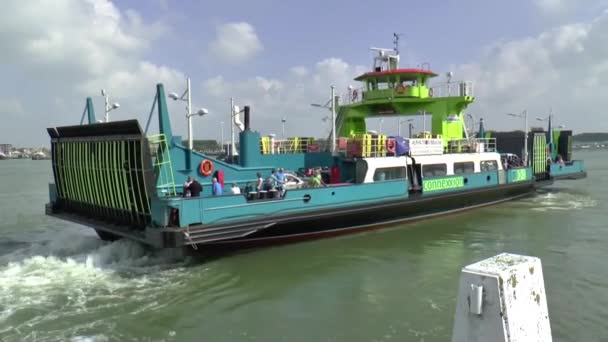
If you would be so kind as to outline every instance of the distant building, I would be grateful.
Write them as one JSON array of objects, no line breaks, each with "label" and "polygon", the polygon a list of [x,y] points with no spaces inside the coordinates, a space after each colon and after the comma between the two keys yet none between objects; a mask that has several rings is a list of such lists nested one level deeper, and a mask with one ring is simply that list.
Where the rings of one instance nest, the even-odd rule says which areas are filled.
[{"label": "distant building", "polygon": [[0,152],[8,156],[13,150],[13,145],[11,144],[0,144]]}]

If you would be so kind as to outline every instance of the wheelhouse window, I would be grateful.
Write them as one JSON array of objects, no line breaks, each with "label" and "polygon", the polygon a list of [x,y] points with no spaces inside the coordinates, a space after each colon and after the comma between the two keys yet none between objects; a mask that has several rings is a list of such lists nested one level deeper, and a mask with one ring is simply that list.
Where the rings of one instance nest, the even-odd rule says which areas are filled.
[{"label": "wheelhouse window", "polygon": [[454,174],[461,174],[474,173],[474,162],[458,162],[454,163]]},{"label": "wheelhouse window", "polygon": [[490,160],[488,161],[481,161],[480,164],[480,169],[482,172],[493,171],[498,170],[498,164],[496,160]]},{"label": "wheelhouse window", "polygon": [[406,179],[406,167],[388,167],[386,168],[377,168],[374,173],[374,177],[373,178],[375,182],[380,181],[399,179]]},{"label": "wheelhouse window", "polygon": [[433,177],[446,176],[447,174],[447,168],[446,164],[430,164],[426,165],[422,165],[422,171],[423,177]]}]

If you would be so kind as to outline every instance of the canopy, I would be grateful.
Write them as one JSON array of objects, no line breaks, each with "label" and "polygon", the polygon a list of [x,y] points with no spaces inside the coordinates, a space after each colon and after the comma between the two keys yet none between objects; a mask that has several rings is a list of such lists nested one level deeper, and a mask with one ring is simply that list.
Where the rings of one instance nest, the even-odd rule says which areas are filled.
[{"label": "canopy", "polygon": [[418,76],[423,75],[429,77],[434,77],[438,76],[438,75],[429,70],[421,69],[409,68],[411,69],[398,69],[375,72],[369,72],[359,76],[354,80],[359,81],[363,81],[369,79],[375,79],[379,81],[388,81],[395,80],[395,75],[400,75],[401,81],[411,81],[416,80]]}]

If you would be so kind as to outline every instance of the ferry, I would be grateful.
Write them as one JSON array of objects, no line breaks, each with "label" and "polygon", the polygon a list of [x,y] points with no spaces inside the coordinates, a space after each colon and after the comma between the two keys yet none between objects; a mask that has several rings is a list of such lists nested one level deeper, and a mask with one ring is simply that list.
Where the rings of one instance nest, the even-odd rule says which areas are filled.
[{"label": "ferry", "polygon": [[[452,82],[450,73],[446,83],[431,85],[431,80],[437,77],[428,64],[415,68],[399,68],[399,52],[395,49],[375,49],[372,69],[354,80],[361,82],[361,88],[349,87],[345,95],[337,96],[331,87],[332,132],[329,138],[291,137],[283,140],[255,131],[255,117],[250,106],[232,110],[231,123],[238,134],[238,144],[231,144],[228,158],[213,157],[183,145],[182,137],[173,135],[164,87],[158,83],[150,118],[157,114],[159,133],[148,135],[149,119],[144,130],[137,120],[97,122],[91,98],[86,101],[87,124],[49,128],[54,183],[49,184],[50,202],[45,206],[47,215],[93,228],[102,240],[130,239],[157,248],[183,248],[203,250],[219,247],[232,248],[253,247],[367,231],[408,221],[449,214],[520,198],[560,179],[575,179],[587,176],[583,161],[571,159],[570,143],[554,143],[549,136],[568,141],[572,134],[561,136],[552,131],[528,133],[531,144],[514,152],[524,161],[518,164],[506,162],[507,144],[500,152],[496,138],[481,125],[478,133],[470,135],[465,123],[465,110],[475,99],[471,82]],[[389,136],[368,129],[366,119],[380,117],[406,117],[421,114],[431,117],[430,131],[414,136]],[[259,174],[266,178],[281,167],[288,171],[290,186],[259,187]],[[188,197],[183,185],[189,177],[202,185],[201,195]],[[224,190],[220,197],[213,192],[215,180]],[[239,193],[231,194],[229,187],[235,183]]]}]

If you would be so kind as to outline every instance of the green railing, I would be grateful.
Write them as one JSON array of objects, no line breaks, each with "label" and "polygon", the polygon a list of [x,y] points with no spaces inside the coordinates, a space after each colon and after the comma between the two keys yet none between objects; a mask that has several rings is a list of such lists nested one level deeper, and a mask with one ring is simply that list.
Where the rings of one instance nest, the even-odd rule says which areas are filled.
[{"label": "green railing", "polygon": [[171,159],[171,157],[165,135],[164,134],[148,135],[148,141],[150,145],[150,149],[154,154],[152,157],[154,172],[157,180],[156,185],[159,195],[166,195],[173,196],[177,194],[176,187]]}]

